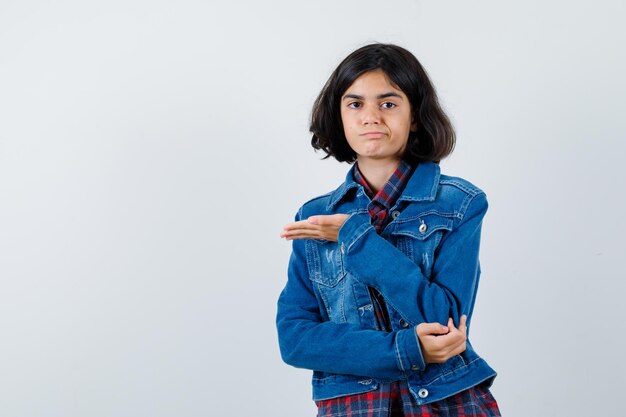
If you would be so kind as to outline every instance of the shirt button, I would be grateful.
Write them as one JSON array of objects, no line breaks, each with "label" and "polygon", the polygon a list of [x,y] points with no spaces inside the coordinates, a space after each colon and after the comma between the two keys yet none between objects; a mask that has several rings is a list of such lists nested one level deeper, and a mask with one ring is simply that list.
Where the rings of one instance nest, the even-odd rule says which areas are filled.
[{"label": "shirt button", "polygon": [[393,211],[391,214],[392,218],[395,219],[400,215],[400,212],[398,211]]},{"label": "shirt button", "polygon": [[425,223],[421,223],[418,230],[419,230],[420,233],[423,234],[427,231],[428,227]]},{"label": "shirt button", "polygon": [[418,396],[421,398],[425,398],[427,397],[429,393],[427,389],[423,388],[418,391]]},{"label": "shirt button", "polygon": [[400,325],[404,328],[410,327],[409,326],[409,325],[404,319],[400,319],[399,322]]}]

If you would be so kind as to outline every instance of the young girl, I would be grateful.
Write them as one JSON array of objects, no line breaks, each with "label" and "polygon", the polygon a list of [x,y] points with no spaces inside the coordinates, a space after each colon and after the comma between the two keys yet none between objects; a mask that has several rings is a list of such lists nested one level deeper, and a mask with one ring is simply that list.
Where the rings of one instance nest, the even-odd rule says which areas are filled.
[{"label": "young girl", "polygon": [[396,45],[372,44],[354,51],[334,71],[315,102],[311,120],[312,146],[343,162],[354,162],[343,184],[334,191],[308,201],[299,209],[294,222],[284,227],[281,237],[294,241],[286,285],[278,300],[277,327],[282,358],[289,365],[313,370],[313,398],[318,407],[318,416],[500,416],[497,404],[488,389],[497,373],[475,352],[467,338],[480,274],[478,257],[482,219],[488,207],[484,192],[464,179],[441,175],[438,162],[451,153],[455,142],[454,130],[438,103],[435,91],[422,66],[410,52]]}]

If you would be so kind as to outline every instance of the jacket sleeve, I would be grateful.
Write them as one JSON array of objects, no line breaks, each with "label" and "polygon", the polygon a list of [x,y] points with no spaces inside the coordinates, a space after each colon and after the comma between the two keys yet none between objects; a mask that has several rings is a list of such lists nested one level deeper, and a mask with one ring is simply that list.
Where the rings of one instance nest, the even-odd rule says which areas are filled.
[{"label": "jacket sleeve", "polygon": [[470,197],[464,212],[455,222],[453,228],[444,235],[435,254],[431,279],[424,276],[420,268],[393,245],[378,235],[370,224],[369,215],[356,213],[350,216],[340,229],[338,240],[342,246],[344,267],[359,281],[378,290],[390,306],[394,308],[410,323],[414,325],[424,322],[437,322],[445,324],[450,316],[457,324],[462,313],[468,315],[468,327],[471,318],[480,272],[478,255],[479,251],[482,220],[487,210],[488,204],[484,193],[479,193]]},{"label": "jacket sleeve", "polygon": [[331,322],[324,318],[311,281],[308,276],[305,246],[304,240],[294,240],[292,253],[289,263],[287,283],[278,299],[277,320],[277,328],[281,355],[284,361],[292,366],[338,374],[362,376],[386,380],[395,380],[405,377],[405,373],[422,369],[425,365],[414,328],[391,332],[363,329],[357,324]]}]

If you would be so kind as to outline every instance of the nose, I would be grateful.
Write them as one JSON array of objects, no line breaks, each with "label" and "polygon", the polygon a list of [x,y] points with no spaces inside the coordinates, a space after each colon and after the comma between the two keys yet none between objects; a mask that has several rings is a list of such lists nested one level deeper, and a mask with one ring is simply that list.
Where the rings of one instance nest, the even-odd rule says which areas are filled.
[{"label": "nose", "polygon": [[379,124],[380,122],[380,115],[378,110],[379,109],[374,106],[368,106],[368,108],[365,108],[363,112],[362,113],[362,122],[364,125]]}]

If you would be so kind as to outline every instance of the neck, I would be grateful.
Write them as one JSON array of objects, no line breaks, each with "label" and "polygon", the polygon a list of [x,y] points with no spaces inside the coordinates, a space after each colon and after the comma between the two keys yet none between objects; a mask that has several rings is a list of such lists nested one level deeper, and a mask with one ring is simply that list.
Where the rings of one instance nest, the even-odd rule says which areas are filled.
[{"label": "neck", "polygon": [[376,193],[383,188],[391,176],[398,167],[400,163],[400,160],[382,160],[358,159],[357,161],[360,173],[361,173],[374,193]]}]

